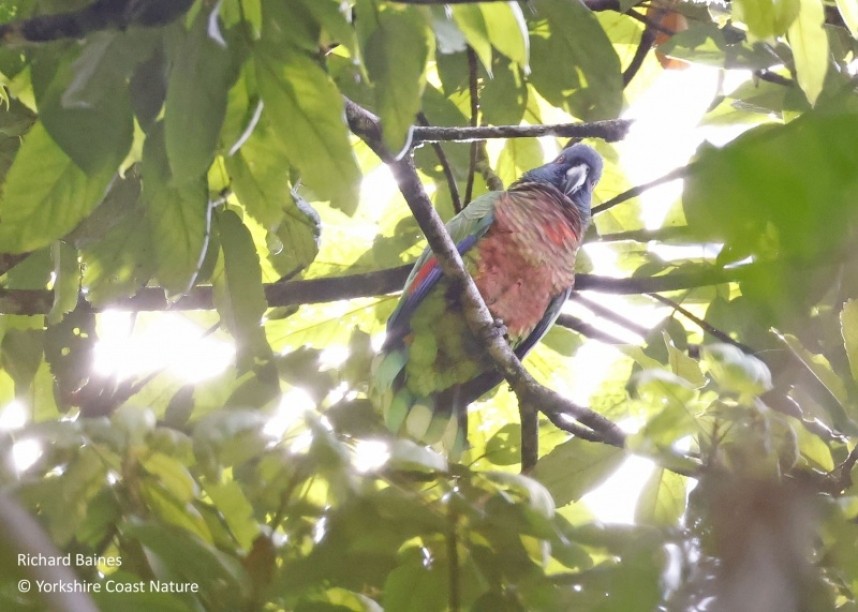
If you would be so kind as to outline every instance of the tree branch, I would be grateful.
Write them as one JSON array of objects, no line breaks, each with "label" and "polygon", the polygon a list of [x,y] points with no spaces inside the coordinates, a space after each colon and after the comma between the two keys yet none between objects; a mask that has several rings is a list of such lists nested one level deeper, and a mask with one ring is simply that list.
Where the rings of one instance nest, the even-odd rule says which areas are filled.
[{"label": "tree branch", "polygon": [[71,38],[82,38],[88,34],[104,30],[113,29],[124,30],[131,26],[152,27],[165,25],[172,22],[186,12],[193,3],[193,0],[97,0],[91,4],[77,11],[37,16],[29,19],[0,24],[0,44],[10,46],[46,42]]},{"label": "tree branch", "polygon": [[[268,307],[283,307],[369,297],[376,297],[400,291],[411,268],[409,264],[400,267],[344,276],[291,281],[263,285]],[[681,290],[741,280],[745,272],[740,269],[724,270],[715,267],[695,273],[675,273],[657,277],[635,278],[614,278],[589,274],[576,274],[576,291],[592,291],[622,295],[628,295]],[[161,287],[144,287],[133,296],[99,306],[94,306],[82,300],[79,306],[91,312],[100,312],[107,309],[143,312],[166,311],[214,310],[212,286],[195,286],[177,302],[168,302]],[[49,290],[24,290],[0,288],[0,314],[23,315],[43,315],[49,312],[53,303],[53,292]]]},{"label": "tree branch", "polygon": [[625,137],[632,122],[631,120],[616,119],[602,121],[555,124],[524,125],[461,127],[431,126],[413,126],[412,139],[413,144],[447,141],[469,142],[475,140],[548,136],[590,138],[600,138],[610,142],[621,140]]}]

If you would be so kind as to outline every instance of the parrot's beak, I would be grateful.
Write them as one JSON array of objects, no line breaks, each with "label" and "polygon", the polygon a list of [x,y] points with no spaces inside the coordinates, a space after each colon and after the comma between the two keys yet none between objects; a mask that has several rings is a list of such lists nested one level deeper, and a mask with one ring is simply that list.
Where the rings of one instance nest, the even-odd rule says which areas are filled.
[{"label": "parrot's beak", "polygon": [[564,185],[566,194],[570,196],[581,188],[587,179],[589,171],[589,167],[585,164],[580,164],[571,167],[566,172],[566,180]]}]

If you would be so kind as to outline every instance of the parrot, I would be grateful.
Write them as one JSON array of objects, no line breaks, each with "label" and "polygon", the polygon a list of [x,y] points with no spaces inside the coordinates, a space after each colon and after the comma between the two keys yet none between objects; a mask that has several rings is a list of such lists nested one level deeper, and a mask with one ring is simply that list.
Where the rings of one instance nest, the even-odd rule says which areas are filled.
[{"label": "parrot", "polygon": [[[445,225],[497,325],[505,330],[505,338],[520,360],[540,340],[556,320],[574,284],[576,255],[591,218],[592,193],[602,174],[603,160],[595,150],[581,143],[564,149],[555,160],[526,172],[505,191],[492,191],[475,199]],[[440,445],[455,457],[467,448],[468,405],[501,382],[502,378],[467,326],[457,294],[443,274],[434,255],[428,247],[414,264],[396,307],[388,319],[384,343],[372,363],[369,397],[393,432],[427,445]]]}]

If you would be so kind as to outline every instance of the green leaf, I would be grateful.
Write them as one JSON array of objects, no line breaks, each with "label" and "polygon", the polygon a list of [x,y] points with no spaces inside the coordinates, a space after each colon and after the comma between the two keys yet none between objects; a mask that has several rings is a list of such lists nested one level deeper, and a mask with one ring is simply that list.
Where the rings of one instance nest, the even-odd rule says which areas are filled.
[{"label": "green leaf", "polygon": [[121,531],[124,536],[137,539],[140,543],[159,558],[157,578],[164,580],[189,581],[197,582],[206,599],[211,603],[208,607],[217,607],[225,609],[235,609],[241,607],[240,603],[245,596],[250,582],[238,561],[188,533],[152,522],[122,525]]},{"label": "green leaf", "polygon": [[499,156],[496,172],[506,186],[518,179],[523,173],[542,164],[544,159],[544,153],[538,139],[524,138],[512,138],[507,140]]},{"label": "green leaf", "polygon": [[218,234],[223,252],[223,276],[213,278],[215,300],[219,314],[236,341],[239,360],[244,362],[244,367],[249,368],[253,365],[253,358],[270,358],[272,354],[262,327],[262,317],[268,307],[262,284],[262,275],[257,253],[249,232],[240,219],[232,210],[218,211],[217,218]]},{"label": "green leaf", "polygon": [[558,507],[579,499],[586,493],[597,486],[616,470],[625,457],[623,450],[611,446],[591,443],[577,438],[573,438],[557,447],[538,461],[530,475],[543,484],[550,493]]},{"label": "green leaf", "polygon": [[178,501],[187,503],[191,501],[198,492],[196,484],[190,473],[183,463],[174,458],[159,452],[153,452],[141,459],[141,465],[148,473],[157,478],[161,485]]},{"label": "green leaf", "polygon": [[[610,41],[593,13],[580,2],[560,0],[536,0],[534,4],[542,24],[550,26],[550,36],[545,40],[543,30],[532,38],[534,61],[552,68],[533,72],[532,81],[547,100],[556,106],[566,106],[579,118],[589,120],[615,118],[621,110],[623,86],[619,59]],[[536,59],[537,41],[542,50],[540,58]]]},{"label": "green leaf", "polygon": [[344,117],[342,98],[333,83],[316,63],[298,53],[290,53],[281,60],[277,49],[273,49],[263,43],[255,47],[256,73],[260,91],[273,127],[285,146],[290,163],[298,169],[304,183],[323,199],[331,200],[335,206],[350,214],[356,209],[358,200],[357,188],[360,176],[352,150]]},{"label": "green leaf", "polygon": [[391,571],[385,582],[382,603],[385,610],[407,610],[411,612],[433,612],[444,610],[446,606],[447,592],[446,575],[437,564],[431,564],[427,567],[417,560],[410,560]]},{"label": "green leaf", "polygon": [[114,170],[103,170],[101,174],[88,176],[60,149],[41,123],[37,123],[26,136],[7,176],[0,208],[0,252],[13,253],[32,251],[47,245],[66,234],[97,206],[103,197]]},{"label": "green leaf", "polygon": [[[86,227],[88,239],[82,237],[74,242],[79,246],[82,266],[82,285],[86,292],[86,298],[92,305],[102,305],[118,299],[132,295],[147,282],[156,269],[149,232],[145,230],[147,222],[145,210],[140,198],[140,181],[127,178],[114,182],[104,202],[77,230]],[[110,214],[102,217],[102,211]]]},{"label": "green leaf", "polygon": [[237,76],[234,57],[237,52],[238,42],[232,40],[231,49],[225,48],[210,36],[208,30],[210,15],[203,9],[197,16],[190,30],[172,50],[174,61],[168,80],[164,118],[164,128],[167,156],[175,183],[198,178],[204,174],[213,161],[225,115],[228,91]]},{"label": "green leaf", "polygon": [[529,60],[530,38],[521,8],[517,3],[509,2],[493,2],[478,5],[482,11],[491,44],[504,55],[518,64],[525,73],[530,73]]},{"label": "green leaf", "polygon": [[791,334],[783,334],[773,329],[775,333],[801,362],[808,369],[842,406],[845,406],[848,400],[846,387],[843,381],[834,371],[828,359],[823,355],[813,353],[806,349],[798,338]]},{"label": "green leaf", "polygon": [[491,43],[489,39],[487,25],[481,7],[476,4],[453,5],[452,10],[453,19],[464,35],[466,40],[477,56],[490,76],[492,75],[492,52]]},{"label": "green leaf", "polygon": [[784,34],[799,15],[801,0],[736,0],[733,4],[734,16],[747,25],[750,32],[754,37],[763,39]]},{"label": "green leaf", "polygon": [[[96,47],[96,53],[82,55],[78,61],[73,61],[76,55],[69,53],[59,56],[45,48],[31,66],[32,82],[38,106],[40,121],[59,147],[89,176],[95,178],[115,171],[128,152],[132,143],[133,123],[129,94],[123,76],[131,68],[123,54],[111,53],[103,43],[103,36],[85,46],[85,52]],[[99,82],[91,81],[89,77],[104,77]],[[81,92],[76,88],[86,88],[86,95]],[[105,68],[100,68],[99,63],[108,63]]]},{"label": "green leaf", "polygon": [[173,184],[167,160],[162,123],[157,123],[151,130],[144,145],[142,166],[143,184],[143,197],[147,206],[151,243],[155,252],[157,276],[162,285],[170,294],[177,295],[185,293],[193,284],[201,266],[209,235],[210,212],[204,176],[177,186]]},{"label": "green leaf", "polygon": [[485,121],[490,124],[499,125],[518,125],[524,116],[528,97],[526,84],[522,80],[519,67],[499,54],[495,54],[491,77],[485,84],[480,99],[481,107]]},{"label": "green leaf", "polygon": [[259,527],[254,518],[254,510],[238,482],[234,481],[216,484],[205,483],[205,490],[214,503],[242,548],[250,550],[254,541],[260,532]]},{"label": "green leaf", "polygon": [[841,333],[844,341],[844,345],[854,381],[858,381],[858,300],[853,300],[846,301],[840,314]]},{"label": "green leaf", "polygon": [[44,333],[38,330],[7,329],[3,335],[0,345],[0,364],[9,376],[14,380],[16,395],[23,395],[35,377],[42,358],[43,351]]},{"label": "green leaf", "polygon": [[706,379],[701,370],[699,362],[691,357],[686,353],[675,346],[669,334],[663,330],[662,333],[668,354],[668,363],[670,368],[673,373],[688,381],[694,388],[700,388],[706,383]]},{"label": "green leaf", "polygon": [[788,29],[788,37],[793,53],[798,82],[811,104],[814,105],[822,90],[828,68],[829,44],[827,35],[824,28],[825,17],[822,0],[800,0],[800,10],[797,18]]},{"label": "green leaf", "polygon": [[345,46],[354,57],[356,55],[357,45],[353,24],[349,20],[350,7],[336,0],[300,0],[305,8],[312,14],[315,19],[328,33],[334,41]]},{"label": "green leaf", "polygon": [[854,37],[858,37],[858,0],[836,0],[836,4],[839,12],[850,33]]},{"label": "green leaf", "polygon": [[686,482],[684,477],[663,468],[656,468],[647,481],[638,500],[635,513],[635,522],[653,524],[668,527],[676,527],[685,510],[686,492]]},{"label": "green leaf", "polygon": [[423,12],[414,7],[399,7],[386,3],[380,4],[375,0],[359,0],[356,7],[358,35],[366,67],[374,87],[376,109],[381,119],[384,144],[397,157],[403,154],[410,141],[410,135],[416,113],[420,110],[420,101],[425,86],[427,61],[433,54],[434,39]]},{"label": "green leaf", "polygon": [[47,316],[47,323],[52,324],[57,323],[63,315],[74,310],[77,304],[81,286],[81,274],[77,250],[65,242],[56,241],[52,246],[52,257],[54,265],[53,304]]}]

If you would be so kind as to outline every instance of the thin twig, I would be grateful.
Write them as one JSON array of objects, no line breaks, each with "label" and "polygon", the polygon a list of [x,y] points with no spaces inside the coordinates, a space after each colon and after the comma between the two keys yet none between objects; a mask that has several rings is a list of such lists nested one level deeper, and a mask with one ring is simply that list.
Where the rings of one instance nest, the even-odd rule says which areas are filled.
[{"label": "thin twig", "polygon": [[649,334],[651,330],[621,315],[613,310],[602,305],[586,296],[575,291],[569,298],[578,302],[598,316],[624,328],[640,336],[645,337]]},{"label": "thin twig", "polygon": [[732,345],[738,348],[748,355],[754,355],[757,353],[752,348],[732,338],[725,332],[717,328],[703,319],[691,312],[676,301],[656,293],[647,293],[648,296],[664,304],[669,306],[681,314],[703,330],[721,341]]},{"label": "thin twig", "polygon": [[[467,55],[469,75],[470,120],[471,127],[477,127],[479,120],[479,98],[477,64],[477,57],[472,47],[467,46]],[[466,186],[464,197],[464,204],[467,205],[472,200],[476,169],[478,145],[478,141],[471,141],[469,164]]]},{"label": "thin twig", "polygon": [[[454,211],[457,213],[462,210],[462,203],[456,180],[450,164],[441,144],[434,141],[431,145],[438,159],[447,183]],[[430,123],[424,112],[420,111],[416,117],[422,126],[427,127]]]},{"label": "thin twig", "polygon": [[561,314],[556,321],[557,325],[577,332],[591,339],[602,342],[606,344],[627,344],[627,342],[599,329],[592,325],[573,315],[567,314]]},{"label": "thin twig", "polygon": [[624,87],[628,85],[641,68],[647,55],[652,48],[656,38],[655,30],[652,25],[648,23],[643,30],[638,46],[632,59],[629,65],[622,74]]},{"label": "thin twig", "polygon": [[659,185],[683,178],[690,172],[691,164],[677,169],[676,169],[663,176],[646,183],[636,186],[614,197],[600,205],[596,206],[592,208],[592,214],[598,214],[606,211],[621,203],[639,195],[648,190]]}]

